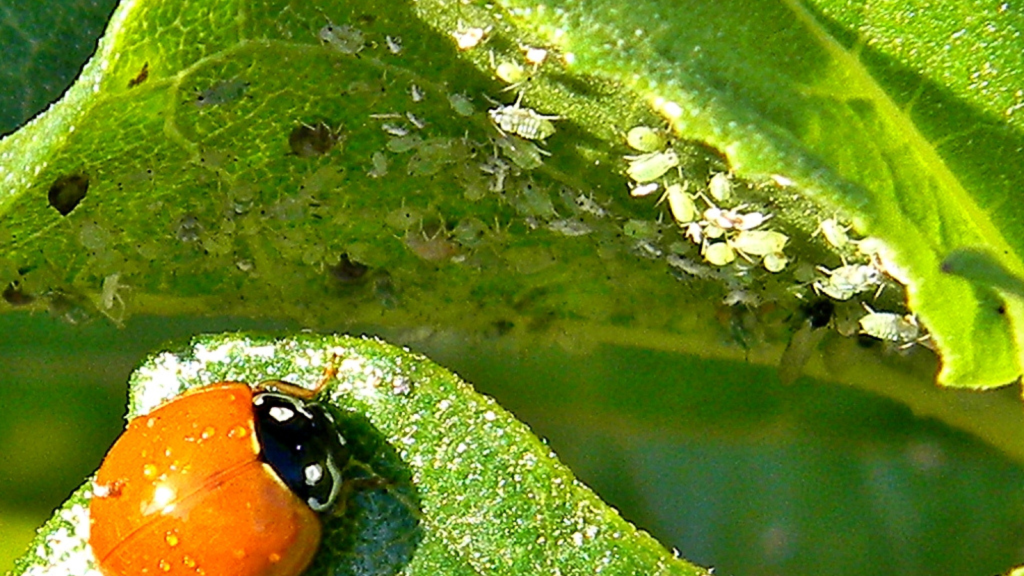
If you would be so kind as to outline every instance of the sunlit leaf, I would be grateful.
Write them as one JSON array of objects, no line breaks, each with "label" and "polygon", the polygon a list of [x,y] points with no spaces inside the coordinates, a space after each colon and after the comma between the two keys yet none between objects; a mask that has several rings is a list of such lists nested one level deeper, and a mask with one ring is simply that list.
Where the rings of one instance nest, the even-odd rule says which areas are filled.
[{"label": "sunlit leaf", "polygon": [[[336,380],[328,384],[328,395],[356,455],[389,481],[389,486],[355,493],[343,518],[327,525],[321,551],[309,574],[450,574],[706,574],[703,570],[679,560],[644,533],[636,530],[577,480],[528,429],[490,399],[475,393],[470,386],[426,359],[378,341],[337,336],[306,336],[276,339],[233,335],[198,337],[188,348],[155,354],[132,375],[129,417],[142,414],[184,390],[224,380],[251,382],[279,379],[306,386],[316,385],[330,365],[338,368]],[[14,574],[92,574],[93,559],[83,540],[87,531],[90,484],[86,484],[45,527],[28,555],[19,562]]]}]

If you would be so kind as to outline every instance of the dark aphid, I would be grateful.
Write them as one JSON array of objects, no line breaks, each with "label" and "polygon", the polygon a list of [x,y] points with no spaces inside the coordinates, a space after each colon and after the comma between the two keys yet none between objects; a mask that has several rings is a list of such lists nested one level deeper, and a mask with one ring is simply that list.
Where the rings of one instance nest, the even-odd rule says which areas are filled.
[{"label": "dark aphid", "polygon": [[778,369],[780,381],[785,384],[790,384],[800,377],[806,364],[818,347],[827,330],[820,330],[828,325],[832,318],[835,307],[832,301],[828,299],[821,299],[801,305],[801,310],[806,316],[799,329],[794,333],[781,357]]},{"label": "dark aphid", "polygon": [[325,122],[321,121],[313,125],[300,124],[291,131],[288,141],[292,153],[300,157],[312,157],[322,155],[328,152],[339,141],[340,131],[332,129]]},{"label": "dark aphid", "polygon": [[67,215],[79,205],[86,195],[89,185],[89,177],[84,174],[72,174],[58,177],[51,186],[48,193],[48,203],[63,216]]},{"label": "dark aphid", "polygon": [[827,326],[833,315],[835,310],[835,306],[832,300],[826,299],[820,299],[807,303],[800,307],[806,316],[812,328],[821,328]]},{"label": "dark aphid", "polygon": [[148,62],[146,62],[136,77],[129,81],[128,88],[132,88],[141,84],[147,80],[149,75]]}]

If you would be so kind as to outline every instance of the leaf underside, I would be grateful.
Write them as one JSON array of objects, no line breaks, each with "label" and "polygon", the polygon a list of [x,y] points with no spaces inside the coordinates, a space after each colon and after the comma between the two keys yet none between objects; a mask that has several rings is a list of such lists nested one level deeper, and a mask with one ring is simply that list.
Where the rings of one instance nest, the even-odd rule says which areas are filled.
[{"label": "leaf underside", "polygon": [[[230,313],[291,318],[316,327],[343,327],[354,322],[449,326],[476,332],[615,341],[617,330],[638,330],[662,339],[718,331],[717,300],[727,291],[746,290],[793,313],[814,292],[792,265],[780,275],[729,267],[695,279],[667,263],[669,255],[700,262],[699,249],[686,241],[657,200],[629,197],[621,135],[633,125],[671,123],[686,182],[697,190],[714,171],[734,170],[743,200],[774,214],[773,226],[793,237],[790,258],[808,267],[840,265],[838,254],[811,236],[821,219],[838,213],[862,234],[882,239],[887,271],[905,284],[909,307],[929,330],[944,362],[938,380],[949,385],[984,387],[1008,383],[1020,374],[1019,307],[988,285],[941,272],[942,261],[956,249],[973,248],[992,255],[1010,275],[1021,276],[1018,203],[1006,201],[1022,176],[1002,169],[997,180],[979,177],[971,160],[1001,158],[1016,138],[1016,116],[1000,124],[967,87],[953,86],[962,101],[952,122],[943,123],[936,110],[948,108],[932,68],[876,48],[877,21],[843,21],[829,4],[808,9],[794,2],[643,3],[624,10],[613,2],[555,2],[541,10],[511,1],[497,7],[441,2],[392,3],[384,14],[373,3],[225,2],[178,11],[171,2],[127,3],[117,11],[97,54],[60,105],[0,143],[0,281],[16,288],[7,302],[49,307],[77,320],[98,311],[119,321],[128,313]],[[522,140],[502,142],[488,116],[489,98],[510,105],[521,92],[524,105],[552,117],[556,132],[535,150]],[[494,76],[497,64],[523,61],[523,46],[546,46],[551,54],[511,91]],[[794,328],[762,315],[766,344],[779,350]],[[484,35],[479,46],[459,51],[456,38],[478,29]],[[968,69],[979,57],[1020,58],[1002,43],[993,54],[965,55]],[[506,164],[501,177],[480,167],[494,158]],[[977,130],[998,130],[1002,137],[973,142]],[[687,351],[703,353],[709,338],[694,337]],[[992,17],[1005,29],[1015,22],[1010,12]],[[990,119],[979,128],[964,128],[971,115]],[[601,212],[582,208],[580,197],[593,199]],[[888,307],[902,306],[897,291],[889,290]],[[927,32],[940,36],[946,21],[938,19]],[[328,22],[335,34],[321,42]]]}]

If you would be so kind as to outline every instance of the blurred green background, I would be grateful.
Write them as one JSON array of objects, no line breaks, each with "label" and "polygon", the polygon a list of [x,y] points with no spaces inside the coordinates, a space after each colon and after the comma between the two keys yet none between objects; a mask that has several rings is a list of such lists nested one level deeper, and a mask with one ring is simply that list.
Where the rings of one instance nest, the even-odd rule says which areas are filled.
[{"label": "blurred green background", "polygon": [[[1024,562],[1024,468],[981,441],[932,420],[916,418],[907,407],[854,389],[803,379],[788,387],[779,383],[774,369],[635,349],[600,347],[583,354],[500,339],[481,341],[425,330],[379,333],[394,343],[405,343],[466,378],[529,424],[585,482],[632,521],[689,559],[733,576],[922,574],[992,575]],[[97,465],[122,426],[127,376],[142,357],[167,341],[206,331],[298,328],[227,318],[133,318],[121,329],[101,318],[72,324],[53,317],[14,312],[0,302],[0,366],[4,381],[0,388],[0,573],[26,548],[35,528]],[[0,0],[0,134],[13,130],[63,92],[93,49],[114,4],[112,0],[58,0],[39,10],[35,0]],[[924,366],[919,384],[930,388],[931,367]],[[1019,387],[988,393],[1014,399]],[[972,393],[944,391],[952,400]]]},{"label": "blurred green background", "polygon": [[[993,575],[1024,559],[1024,471],[1021,466],[978,440],[931,420],[917,418],[905,407],[857,390],[803,379],[788,387],[779,383],[773,369],[634,349],[602,347],[582,355],[555,347],[524,348],[509,340],[475,341],[450,334],[421,330],[379,333],[393,342],[404,343],[460,374],[527,422],[585,482],[631,520],[689,559],[733,575],[807,575],[932,574]],[[51,510],[96,467],[121,428],[127,376],[141,358],[170,339],[183,339],[198,332],[244,328],[287,329],[238,319],[172,319],[139,317],[118,329],[102,318],[72,326],[50,316],[10,313],[0,316],[0,362],[6,376],[0,399],[0,570],[7,569]],[[1016,394],[1010,389],[988,394]]]}]

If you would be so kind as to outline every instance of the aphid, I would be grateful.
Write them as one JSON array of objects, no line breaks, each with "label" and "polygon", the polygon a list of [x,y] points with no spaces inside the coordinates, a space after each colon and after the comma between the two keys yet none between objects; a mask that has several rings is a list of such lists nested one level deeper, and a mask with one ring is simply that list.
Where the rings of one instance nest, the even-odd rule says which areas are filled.
[{"label": "aphid", "polygon": [[417,148],[422,142],[422,138],[417,135],[409,135],[401,137],[395,137],[388,140],[385,147],[391,152],[400,153],[408,151]]},{"label": "aphid", "polygon": [[137,76],[130,80],[128,84],[128,88],[132,88],[141,84],[147,80],[149,75],[148,62],[145,62],[143,66],[137,75]]},{"label": "aphid", "polygon": [[328,44],[334,49],[344,54],[355,55],[365,47],[365,37],[362,31],[358,29],[347,25],[337,26],[330,22],[319,30],[318,37],[323,44]]},{"label": "aphid", "polygon": [[729,244],[738,252],[747,255],[764,256],[775,253],[781,253],[785,245],[788,241],[789,237],[779,232],[773,231],[753,231],[743,230],[728,240]]},{"label": "aphid", "polygon": [[488,189],[493,192],[502,192],[504,189],[504,183],[509,174],[511,167],[508,163],[496,156],[492,156],[488,161],[479,165],[481,172],[491,175],[493,179]]},{"label": "aphid", "polygon": [[389,52],[396,55],[400,53],[403,49],[401,37],[396,36],[394,37],[387,35],[385,39]]},{"label": "aphid", "polygon": [[557,213],[548,193],[540,187],[529,181],[521,183],[510,197],[510,203],[520,215],[539,218],[546,220],[555,217]]},{"label": "aphid", "polygon": [[633,156],[624,157],[629,163],[626,174],[633,180],[640,183],[652,181],[662,176],[671,169],[678,166],[680,159],[673,148],[669,148],[664,151],[654,152]]},{"label": "aphid", "polygon": [[521,92],[513,105],[501,105],[488,111],[489,116],[500,132],[513,134],[529,140],[543,140],[555,133],[555,129],[551,121],[561,118],[556,116],[541,115],[532,109],[521,107],[520,102],[523,94]]},{"label": "aphid", "polygon": [[787,265],[789,261],[783,252],[775,252],[764,256],[762,263],[765,269],[770,272],[775,273],[781,272]]},{"label": "aphid", "polygon": [[448,238],[447,230],[439,226],[431,230],[425,230],[417,232],[407,231],[404,237],[404,243],[416,256],[424,260],[433,262],[446,260],[458,254],[459,246]]},{"label": "aphid", "polygon": [[747,290],[739,289],[734,289],[729,291],[723,299],[722,304],[730,307],[742,304],[749,307],[759,307],[762,301],[760,296]]},{"label": "aphid", "polygon": [[829,218],[820,223],[814,235],[821,234],[828,243],[835,248],[841,249],[849,244],[849,238],[847,234],[849,228],[840,224],[838,220],[833,218]]},{"label": "aphid", "polygon": [[733,229],[740,230],[750,230],[759,226],[769,219],[772,215],[765,215],[759,212],[742,213],[740,210],[742,206],[733,209],[725,210],[719,208],[705,198],[705,201],[711,206],[704,211],[703,216],[704,220],[720,228],[727,230]]},{"label": "aphid", "polygon": [[383,123],[381,127],[383,131],[392,136],[399,137],[403,137],[409,135],[409,130],[403,126],[399,124],[395,123]]},{"label": "aphid", "polygon": [[911,345],[917,341],[921,334],[921,329],[914,315],[902,315],[886,312],[876,312],[867,305],[863,304],[868,313],[858,320],[861,333],[883,340],[906,346]]},{"label": "aphid", "polygon": [[732,184],[727,174],[723,172],[718,172],[709,180],[708,188],[710,196],[717,202],[727,202],[732,197]]},{"label": "aphid", "polygon": [[766,215],[759,212],[752,212],[748,213],[742,213],[736,214],[735,228],[742,231],[751,230],[758,227],[766,221],[771,218],[770,214]]},{"label": "aphid", "polygon": [[703,226],[703,233],[706,238],[712,239],[716,239],[723,238],[726,234],[726,230],[712,223],[708,223]]},{"label": "aphid", "polygon": [[449,106],[459,115],[465,117],[472,116],[475,112],[475,108],[469,98],[463,94],[456,93],[448,95]]},{"label": "aphid", "polygon": [[548,153],[530,141],[515,137],[507,135],[494,139],[494,142],[515,165],[524,170],[531,170],[540,167],[543,163],[542,155],[550,155]]},{"label": "aphid", "polygon": [[524,60],[535,67],[539,67],[545,60],[548,54],[546,49],[524,46]]},{"label": "aphid", "polygon": [[687,224],[695,220],[697,215],[697,209],[693,197],[686,193],[684,186],[678,183],[673,183],[667,187],[665,192],[661,198],[667,200],[674,220],[680,225]]},{"label": "aphid", "polygon": [[848,300],[856,294],[870,290],[875,286],[879,286],[882,280],[882,274],[872,266],[856,264],[858,265],[845,265],[833,270],[818,266],[818,270],[829,276],[827,281],[816,280],[813,285],[815,290],[837,300]]},{"label": "aphid", "polygon": [[526,77],[526,73],[523,67],[513,62],[501,62],[495,69],[496,76],[503,81],[509,84],[516,84],[523,81]]},{"label": "aphid", "polygon": [[607,214],[606,210],[590,197],[581,193],[574,200],[575,203],[581,211],[585,212],[599,218],[604,218]]},{"label": "aphid", "polygon": [[637,241],[634,247],[634,252],[635,252],[642,257],[653,260],[661,258],[663,251],[650,241],[645,239],[642,239]]},{"label": "aphid", "polygon": [[552,231],[570,237],[580,236],[588,234],[593,231],[588,225],[581,221],[576,219],[569,218],[567,219],[555,220],[548,223],[547,228]]},{"label": "aphid", "polygon": [[704,245],[703,255],[706,261],[715,266],[724,266],[736,260],[736,253],[732,247],[726,242],[717,242]]},{"label": "aphid", "polygon": [[101,304],[104,310],[110,310],[114,307],[115,303],[119,303],[122,309],[126,306],[118,291],[125,286],[119,284],[120,273],[114,273],[105,277],[101,285]]},{"label": "aphid", "polygon": [[633,197],[642,197],[647,196],[657,191],[659,186],[657,182],[649,182],[647,183],[638,185],[634,187],[630,188],[630,195]]},{"label": "aphid", "polygon": [[410,95],[414,103],[421,102],[425,98],[425,94],[422,88],[415,84],[411,84],[409,88]]},{"label": "aphid", "polygon": [[378,151],[372,154],[371,157],[372,168],[367,175],[372,178],[380,178],[386,175],[388,171],[388,160],[387,155],[382,152]]},{"label": "aphid", "polygon": [[685,273],[698,278],[713,278],[718,276],[715,270],[705,265],[676,254],[670,254],[666,259],[667,263],[671,266]]},{"label": "aphid", "polygon": [[212,106],[220,105],[234,101],[242,97],[250,83],[240,79],[227,81],[219,81],[198,94],[195,101],[195,105],[199,107]]},{"label": "aphid", "polygon": [[426,127],[426,122],[419,118],[411,112],[406,112],[406,117],[409,121],[411,123],[418,129],[422,129]]},{"label": "aphid", "polygon": [[459,50],[469,50],[477,46],[483,39],[489,30],[489,28],[486,29],[475,27],[465,29],[451,32],[451,35],[456,42]]},{"label": "aphid", "polygon": [[834,312],[834,306],[831,300],[823,299],[801,307],[807,318],[802,322],[800,327],[792,336],[780,359],[778,370],[780,381],[785,384],[789,384],[796,380],[802,373],[804,367],[819,344],[827,331],[822,329],[828,325]]},{"label": "aphid", "polygon": [[695,244],[701,244],[704,239],[704,227],[698,222],[691,222],[684,227],[684,236],[690,240]]},{"label": "aphid", "polygon": [[649,240],[657,240],[660,234],[658,225],[652,221],[636,219],[629,219],[623,225],[623,234],[631,238]]},{"label": "aphid", "polygon": [[667,141],[662,131],[646,126],[636,126],[628,131],[626,137],[627,144],[632,148],[640,152],[649,153],[661,150]]},{"label": "aphid", "polygon": [[325,122],[321,121],[313,125],[300,124],[291,131],[288,141],[292,154],[301,157],[312,157],[322,155],[331,150],[340,139],[340,130],[331,129]]}]

